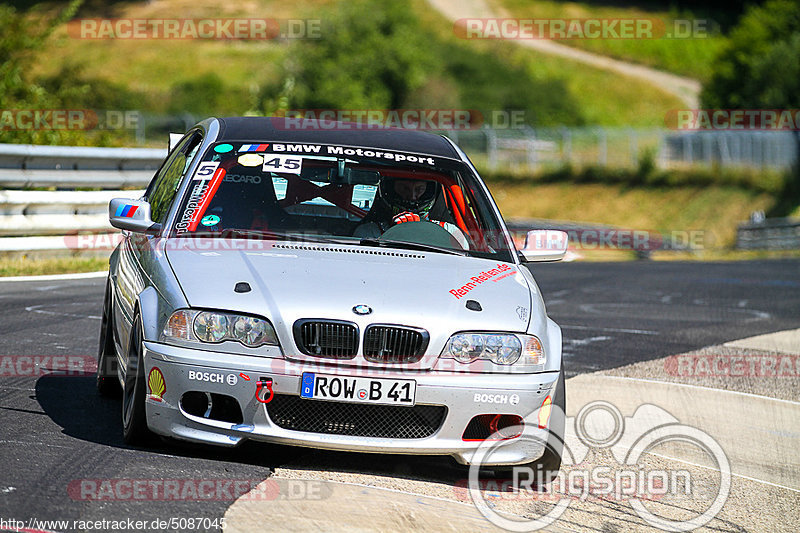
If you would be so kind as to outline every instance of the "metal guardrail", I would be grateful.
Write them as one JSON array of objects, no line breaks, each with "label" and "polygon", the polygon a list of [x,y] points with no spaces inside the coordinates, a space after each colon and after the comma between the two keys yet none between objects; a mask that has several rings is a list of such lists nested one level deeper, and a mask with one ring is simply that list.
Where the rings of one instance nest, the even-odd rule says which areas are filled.
[{"label": "metal guardrail", "polygon": [[143,190],[107,191],[44,191],[0,190],[0,235],[8,236],[29,235],[62,235],[68,231],[114,231],[108,220],[108,205],[111,198],[126,197],[137,198],[143,194]]},{"label": "metal guardrail", "polygon": [[[77,250],[103,248],[106,241],[111,242],[110,232],[118,232],[108,223],[108,202],[115,197],[139,197],[168,153],[163,149],[78,147],[0,144],[0,246],[0,252],[39,250]],[[75,236],[79,233],[98,233],[102,234],[87,242]],[[84,187],[103,190],[84,191],[66,190],[29,190],[34,189],[74,189]]]},{"label": "metal guardrail", "polygon": [[752,221],[738,225],[737,232],[736,248],[743,250],[777,250],[800,249],[800,219],[794,218],[768,218],[760,220]]},{"label": "metal guardrail", "polygon": [[106,148],[0,144],[0,188],[64,188],[87,187],[109,189],[121,189],[131,187],[141,188],[147,185],[165,157],[167,152],[163,149],[131,148]]}]

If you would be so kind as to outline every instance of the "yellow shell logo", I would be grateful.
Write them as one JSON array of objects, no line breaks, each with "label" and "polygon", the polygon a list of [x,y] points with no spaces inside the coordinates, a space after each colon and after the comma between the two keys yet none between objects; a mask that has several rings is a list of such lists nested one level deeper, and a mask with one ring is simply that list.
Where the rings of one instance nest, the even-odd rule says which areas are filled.
[{"label": "yellow shell logo", "polygon": [[156,401],[162,401],[162,397],[166,389],[164,377],[162,373],[158,367],[153,367],[148,376],[148,386],[150,391],[149,398]]}]

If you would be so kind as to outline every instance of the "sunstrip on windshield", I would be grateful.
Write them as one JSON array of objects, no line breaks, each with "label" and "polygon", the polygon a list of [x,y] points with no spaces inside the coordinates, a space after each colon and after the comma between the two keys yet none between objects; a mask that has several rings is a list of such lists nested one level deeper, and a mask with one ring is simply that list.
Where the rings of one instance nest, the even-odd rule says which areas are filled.
[{"label": "sunstrip on windshield", "polygon": [[239,148],[238,152],[259,152],[266,151],[269,146],[268,142],[267,144],[247,144],[243,145]]},{"label": "sunstrip on windshield", "polygon": [[211,200],[215,194],[226,173],[225,168],[218,168],[205,191],[205,193],[201,198],[187,229],[190,231],[194,231],[202,218]]},{"label": "sunstrip on windshield", "polygon": [[129,218],[133,217],[139,206],[128,204],[120,205],[115,213],[115,217],[120,217]]}]

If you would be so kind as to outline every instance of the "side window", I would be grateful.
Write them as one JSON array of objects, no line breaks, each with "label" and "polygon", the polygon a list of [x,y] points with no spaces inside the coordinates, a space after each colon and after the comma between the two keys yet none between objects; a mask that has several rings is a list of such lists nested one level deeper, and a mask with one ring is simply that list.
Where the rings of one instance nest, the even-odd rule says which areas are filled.
[{"label": "side window", "polygon": [[151,215],[154,222],[163,223],[182,179],[201,143],[203,136],[199,133],[195,133],[182,141],[171,154],[149,187],[147,193],[147,198],[151,206]]}]

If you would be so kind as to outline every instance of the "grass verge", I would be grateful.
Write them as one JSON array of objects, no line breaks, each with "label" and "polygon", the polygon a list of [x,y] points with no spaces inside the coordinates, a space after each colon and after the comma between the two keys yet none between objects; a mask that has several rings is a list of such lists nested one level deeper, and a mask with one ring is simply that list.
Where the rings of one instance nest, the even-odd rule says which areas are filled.
[{"label": "grass verge", "polygon": [[0,277],[17,276],[42,275],[103,271],[108,269],[108,258],[59,257],[49,258],[32,258],[24,257],[0,258]]},{"label": "grass verge", "polygon": [[[588,39],[575,38],[557,40],[561,44],[616,58],[649,66],[677,74],[705,80],[709,77],[714,59],[726,42],[726,38],[715,31],[710,23],[705,23],[710,19],[694,16],[690,13],[678,13],[661,8],[649,9],[633,6],[598,5],[587,2],[566,2],[551,0],[494,0],[497,4],[515,17],[530,19],[654,19],[663,26],[654,25],[653,38],[641,39],[604,38]],[[683,37],[687,21],[691,24],[698,20],[697,33]]]},{"label": "grass verge", "polygon": [[488,185],[505,219],[530,218],[587,222],[610,225],[622,228],[667,233],[674,232],[701,231],[703,248],[708,250],[729,249],[735,244],[736,225],[748,219],[751,212],[758,210],[768,211],[775,202],[775,197],[771,194],[727,186],[635,187],[618,184],[568,183],[515,183],[488,180]]}]

